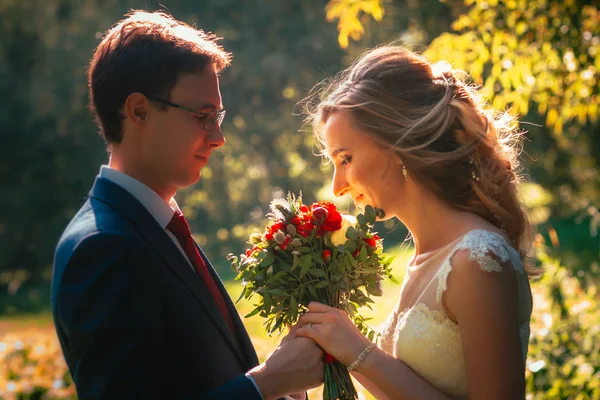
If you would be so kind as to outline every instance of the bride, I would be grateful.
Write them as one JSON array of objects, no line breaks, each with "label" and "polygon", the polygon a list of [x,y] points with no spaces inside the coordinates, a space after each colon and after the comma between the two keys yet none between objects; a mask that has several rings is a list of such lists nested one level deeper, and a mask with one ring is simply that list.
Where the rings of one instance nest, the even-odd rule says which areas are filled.
[{"label": "bride", "polygon": [[458,73],[445,65],[431,65],[422,57],[398,46],[384,46],[366,53],[331,83],[328,93],[309,109],[309,117],[324,154],[334,163],[333,189],[336,196],[350,195],[357,206],[371,205],[384,209],[387,217],[396,217],[409,229],[415,245],[415,255],[409,262],[399,301],[389,317],[378,346],[370,343],[341,311],[313,302],[293,330],[295,335],[312,338],[328,353],[347,366],[366,389],[379,399],[524,399],[525,385],[524,379],[532,301],[528,277],[538,272],[525,263],[527,221],[516,193],[519,137],[510,118],[483,108],[474,90],[459,79]]}]

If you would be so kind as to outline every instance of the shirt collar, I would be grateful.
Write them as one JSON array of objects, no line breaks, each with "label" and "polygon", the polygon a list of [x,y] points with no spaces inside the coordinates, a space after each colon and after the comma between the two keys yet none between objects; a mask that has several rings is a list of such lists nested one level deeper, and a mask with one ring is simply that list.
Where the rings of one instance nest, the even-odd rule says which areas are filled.
[{"label": "shirt collar", "polygon": [[176,211],[180,211],[177,203],[174,197],[167,203],[153,190],[138,180],[124,173],[111,168],[107,165],[103,165],[100,170],[99,176],[112,182],[123,188],[139,201],[155,219],[163,229],[165,229]]}]

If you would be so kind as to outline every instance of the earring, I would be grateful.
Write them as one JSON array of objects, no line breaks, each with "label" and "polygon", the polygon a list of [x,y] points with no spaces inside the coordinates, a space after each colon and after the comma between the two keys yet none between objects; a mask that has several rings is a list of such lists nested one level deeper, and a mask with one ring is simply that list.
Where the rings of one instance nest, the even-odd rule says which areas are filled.
[{"label": "earring", "polygon": [[396,159],[396,163],[400,165],[402,165],[402,172],[407,183],[408,181],[408,172],[405,165],[404,164],[400,158],[399,157]]}]

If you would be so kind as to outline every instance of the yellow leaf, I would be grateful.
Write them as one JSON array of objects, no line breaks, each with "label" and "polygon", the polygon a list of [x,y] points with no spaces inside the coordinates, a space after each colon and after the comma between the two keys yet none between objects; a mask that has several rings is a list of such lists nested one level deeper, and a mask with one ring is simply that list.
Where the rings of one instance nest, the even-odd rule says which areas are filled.
[{"label": "yellow leaf", "polygon": [[462,14],[456,21],[452,23],[451,28],[456,31],[460,31],[466,28],[473,28],[473,22],[469,16]]},{"label": "yellow leaf", "polygon": [[563,121],[561,117],[558,117],[554,125],[554,131],[558,134],[562,134],[563,132]]},{"label": "yellow leaf", "polygon": [[547,126],[553,126],[557,120],[558,118],[558,113],[556,109],[553,108],[549,110],[546,118],[546,122]]},{"label": "yellow leaf", "polygon": [[515,31],[519,36],[526,32],[528,28],[527,23],[526,23],[522,21],[520,22],[518,22],[516,27]]},{"label": "yellow leaf", "polygon": [[581,105],[577,107],[578,111],[578,116],[577,114],[579,124],[584,125],[585,125],[587,117],[586,108],[584,105]]},{"label": "yellow leaf", "polygon": [[377,21],[381,21],[383,17],[384,13],[383,9],[381,6],[379,1],[376,1],[373,7],[371,14],[373,18]]},{"label": "yellow leaf", "polygon": [[349,42],[348,38],[348,34],[345,32],[340,32],[340,34],[338,36],[338,42],[341,48],[344,49],[348,47]]}]

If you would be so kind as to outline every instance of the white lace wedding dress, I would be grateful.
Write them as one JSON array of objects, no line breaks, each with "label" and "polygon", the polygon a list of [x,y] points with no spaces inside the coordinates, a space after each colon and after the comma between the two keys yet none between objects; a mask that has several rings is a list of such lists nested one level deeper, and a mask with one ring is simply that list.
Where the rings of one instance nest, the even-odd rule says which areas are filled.
[{"label": "white lace wedding dress", "polygon": [[464,359],[459,328],[457,324],[450,319],[442,306],[442,297],[447,287],[447,280],[452,268],[452,255],[461,250],[469,250],[469,260],[477,262],[483,271],[493,273],[501,270],[502,266],[511,265],[517,273],[518,283],[520,334],[524,360],[526,356],[530,331],[529,325],[532,308],[530,287],[519,254],[501,235],[486,230],[473,230],[438,251],[421,264],[413,266],[409,266],[401,293],[405,292],[406,285],[411,285],[411,293],[415,293],[416,299],[406,299],[406,295],[401,294],[400,301],[386,323],[381,338],[380,347],[393,356],[402,360],[428,382],[454,399],[467,399],[467,385]]}]

